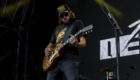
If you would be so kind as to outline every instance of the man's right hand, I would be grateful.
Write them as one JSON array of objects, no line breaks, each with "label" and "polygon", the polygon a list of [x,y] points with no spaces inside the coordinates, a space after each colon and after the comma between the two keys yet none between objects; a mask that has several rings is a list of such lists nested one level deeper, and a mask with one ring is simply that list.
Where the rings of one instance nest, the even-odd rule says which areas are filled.
[{"label": "man's right hand", "polygon": [[46,48],[45,51],[45,56],[49,56],[47,55],[51,54],[51,49],[50,48]]}]

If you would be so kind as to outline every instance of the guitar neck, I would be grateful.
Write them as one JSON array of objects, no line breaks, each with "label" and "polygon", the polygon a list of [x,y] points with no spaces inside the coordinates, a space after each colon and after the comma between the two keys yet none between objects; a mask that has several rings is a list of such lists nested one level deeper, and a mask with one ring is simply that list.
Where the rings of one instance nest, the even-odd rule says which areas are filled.
[{"label": "guitar neck", "polygon": [[[81,32],[80,31],[78,32],[74,35],[72,36],[77,37]],[[66,44],[70,42],[70,37],[68,40],[63,43]]]},{"label": "guitar neck", "polygon": [[[61,49],[63,47],[70,42],[70,38],[68,38],[68,40],[63,43],[60,47]],[[74,35],[72,36],[76,37],[82,32],[80,31],[78,32]]]}]

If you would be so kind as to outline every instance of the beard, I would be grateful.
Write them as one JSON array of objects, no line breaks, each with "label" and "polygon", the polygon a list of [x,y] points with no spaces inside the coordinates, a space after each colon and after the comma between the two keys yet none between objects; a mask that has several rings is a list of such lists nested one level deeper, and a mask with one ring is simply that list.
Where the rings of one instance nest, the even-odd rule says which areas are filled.
[{"label": "beard", "polygon": [[64,24],[68,24],[70,21],[70,19],[64,19],[64,21],[62,20],[63,25]]}]

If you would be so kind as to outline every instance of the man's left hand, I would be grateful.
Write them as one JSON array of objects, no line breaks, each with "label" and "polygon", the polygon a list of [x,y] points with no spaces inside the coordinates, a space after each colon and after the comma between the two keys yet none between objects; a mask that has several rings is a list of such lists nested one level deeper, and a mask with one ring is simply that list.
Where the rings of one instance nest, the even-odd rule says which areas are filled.
[{"label": "man's left hand", "polygon": [[73,36],[71,36],[70,41],[70,42],[73,46],[77,47],[78,44],[78,40]]}]

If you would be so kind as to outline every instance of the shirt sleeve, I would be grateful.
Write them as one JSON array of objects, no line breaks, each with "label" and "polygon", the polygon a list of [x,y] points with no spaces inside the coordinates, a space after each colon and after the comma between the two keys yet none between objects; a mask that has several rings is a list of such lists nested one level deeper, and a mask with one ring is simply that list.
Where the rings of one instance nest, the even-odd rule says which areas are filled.
[{"label": "shirt sleeve", "polygon": [[56,28],[53,32],[50,42],[51,43],[55,44],[56,42],[56,37],[55,36]]},{"label": "shirt sleeve", "polygon": [[[84,26],[82,22],[83,21],[77,20],[76,23],[77,31],[79,31],[84,28]],[[83,33],[80,33],[78,37],[81,38],[83,36],[87,37],[85,36],[88,36],[84,33],[86,32],[81,32]]]}]

